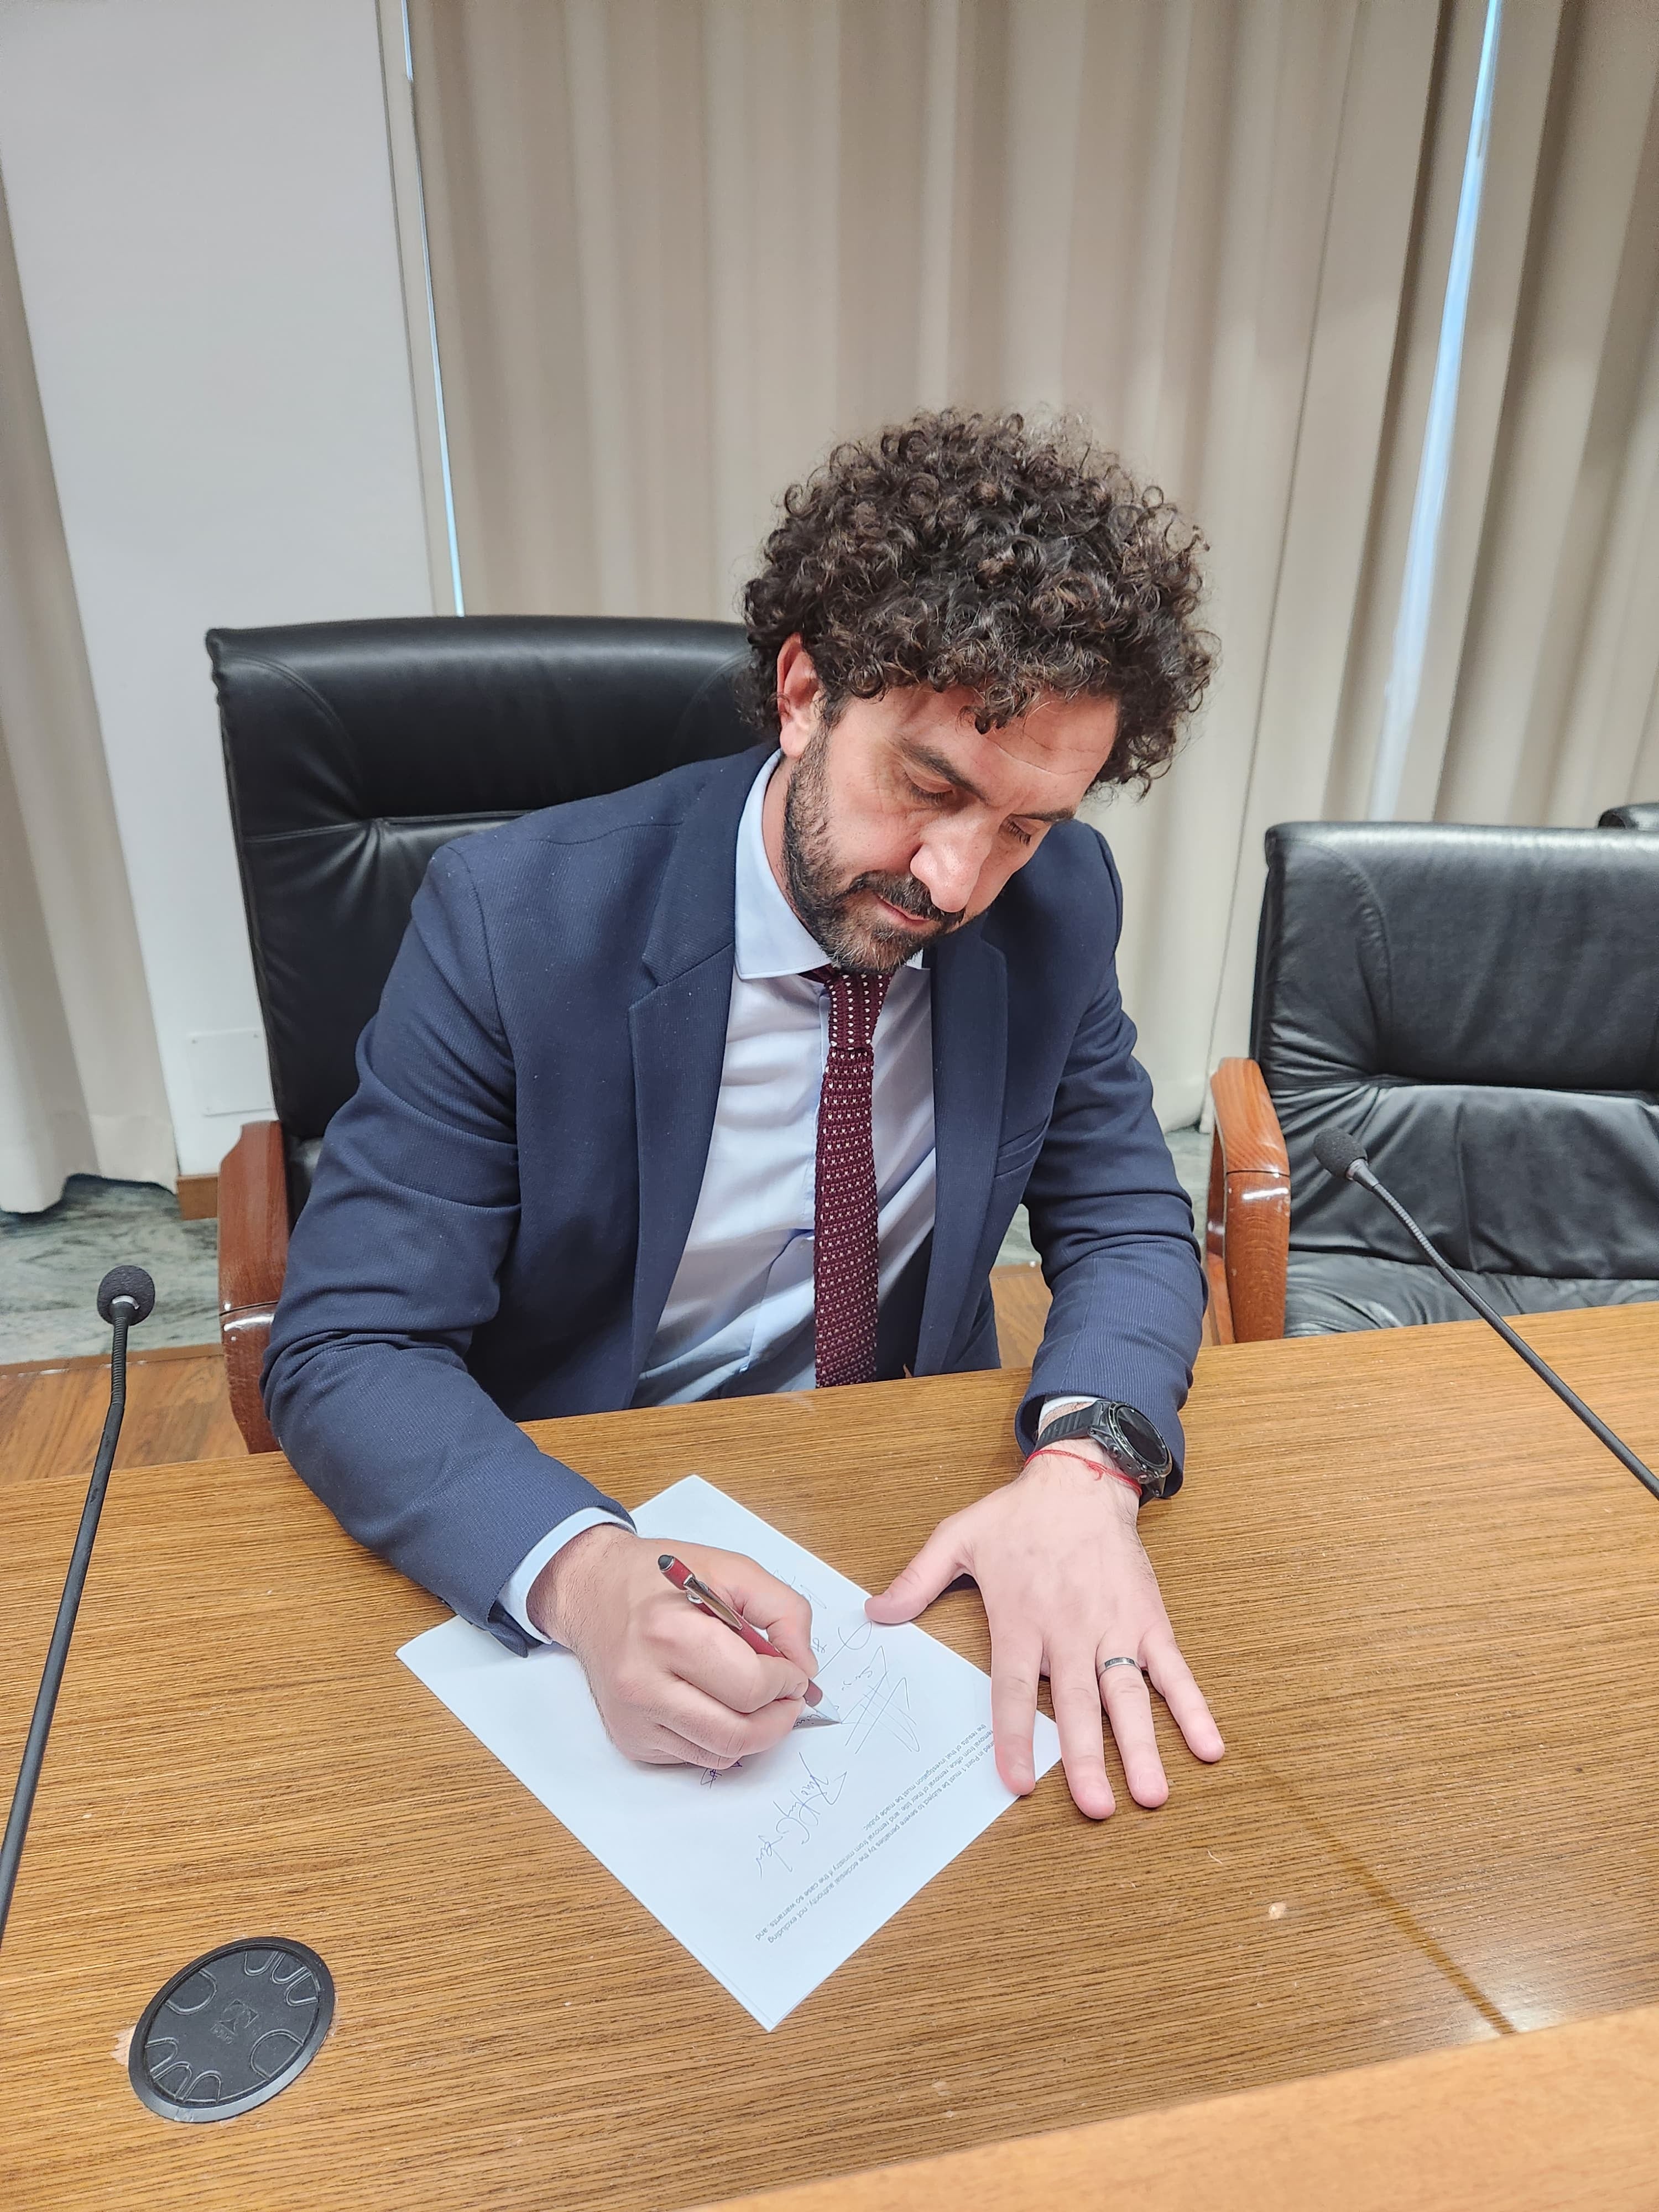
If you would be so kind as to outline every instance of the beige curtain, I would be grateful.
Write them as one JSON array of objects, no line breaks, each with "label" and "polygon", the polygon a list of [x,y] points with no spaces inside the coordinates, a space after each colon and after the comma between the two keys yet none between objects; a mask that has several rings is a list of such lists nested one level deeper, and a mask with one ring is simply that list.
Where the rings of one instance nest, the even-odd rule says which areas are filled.
[{"label": "beige curtain", "polygon": [[35,383],[2,187],[0,191],[0,1210],[35,1212],[57,1201],[67,1176],[76,1171],[172,1184],[176,1170],[173,1135]]},{"label": "beige curtain", "polygon": [[[468,609],[728,615],[778,491],[837,437],[940,402],[1074,410],[1202,522],[1224,665],[1193,743],[1150,799],[1101,810],[1129,886],[1123,976],[1167,1127],[1195,1118],[1213,1060],[1245,1045],[1263,828],[1278,818],[1366,811],[1485,13],[1471,0],[410,0],[416,106],[463,578]],[[1617,1],[1508,0],[1433,623],[1399,812],[1461,819],[1582,821],[1633,793],[1659,795],[1659,9]]]}]

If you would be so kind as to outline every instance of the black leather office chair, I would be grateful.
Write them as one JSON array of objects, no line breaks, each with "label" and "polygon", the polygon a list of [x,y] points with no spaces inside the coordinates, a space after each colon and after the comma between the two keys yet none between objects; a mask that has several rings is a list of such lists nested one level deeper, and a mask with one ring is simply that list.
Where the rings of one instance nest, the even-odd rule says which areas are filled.
[{"label": "black leather office chair", "polygon": [[250,1449],[274,1449],[257,1382],[285,1264],[289,1229],[304,1201],[326,1122],[356,1088],[355,1043],[376,1006],[428,861],[443,842],[537,809],[623,787],[690,761],[730,755],[759,741],[736,707],[731,679],[744,653],[744,632],[730,624],[599,618],[470,617],[352,623],[210,633],[207,641],[219,702],[229,796],[257,981],[268,1042],[276,1121],[249,1126],[222,1167],[219,1188],[221,1326],[234,1412]]},{"label": "black leather office chair", "polygon": [[1466,1310],[1376,1200],[1326,1176],[1311,1156],[1314,1136],[1333,1124],[1359,1135],[1376,1170],[1449,1257],[1506,1314],[1659,1299],[1659,841],[1583,830],[1304,823],[1269,830],[1249,1060],[1224,1062],[1216,1079],[1217,1133],[1208,1259],[1237,1335],[1303,1334],[1462,1318]]},{"label": "black leather office chair", "polygon": [[1598,818],[1598,828],[1621,828],[1649,832],[1659,832],[1659,801],[1648,802],[1631,802],[1606,810]]}]

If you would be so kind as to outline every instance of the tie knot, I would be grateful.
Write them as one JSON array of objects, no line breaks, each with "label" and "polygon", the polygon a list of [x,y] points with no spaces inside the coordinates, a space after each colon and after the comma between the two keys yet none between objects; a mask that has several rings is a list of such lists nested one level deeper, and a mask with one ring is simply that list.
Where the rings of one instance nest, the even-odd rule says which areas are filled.
[{"label": "tie knot", "polygon": [[807,972],[809,978],[824,984],[829,995],[830,1018],[830,1050],[869,1051],[891,976],[884,973],[843,969],[825,965]]}]

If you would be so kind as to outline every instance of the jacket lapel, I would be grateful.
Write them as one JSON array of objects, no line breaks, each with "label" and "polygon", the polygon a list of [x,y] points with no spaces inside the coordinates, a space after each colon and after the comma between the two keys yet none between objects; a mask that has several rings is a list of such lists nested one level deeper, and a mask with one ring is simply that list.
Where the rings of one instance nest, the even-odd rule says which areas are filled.
[{"label": "jacket lapel", "polygon": [[977,925],[939,940],[931,950],[936,1183],[935,1219],[915,1370],[921,1375],[944,1371],[981,1238],[1000,1133],[1006,1066],[1006,968],[1002,952],[986,942]]},{"label": "jacket lapel", "polygon": [[674,842],[643,956],[649,986],[629,1010],[638,1152],[639,1232],[633,1301],[633,1368],[635,1379],[641,1371],[682,1256],[700,1193],[718,1101],[724,1057],[732,973],[735,844],[743,807],[763,755],[752,750],[726,763],[712,776],[681,824]]}]

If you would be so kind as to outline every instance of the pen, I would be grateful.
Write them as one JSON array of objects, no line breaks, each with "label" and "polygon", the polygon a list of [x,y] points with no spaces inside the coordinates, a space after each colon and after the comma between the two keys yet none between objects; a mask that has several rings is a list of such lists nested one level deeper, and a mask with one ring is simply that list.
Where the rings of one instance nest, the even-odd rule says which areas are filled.
[{"label": "pen", "polygon": [[[750,1649],[763,1656],[782,1656],[767,1638],[672,1554],[661,1554],[658,1564],[665,1577],[690,1600],[742,1638]],[[815,1718],[838,1723],[839,1716],[815,1681],[808,1680],[803,1701],[815,1711]]]}]

